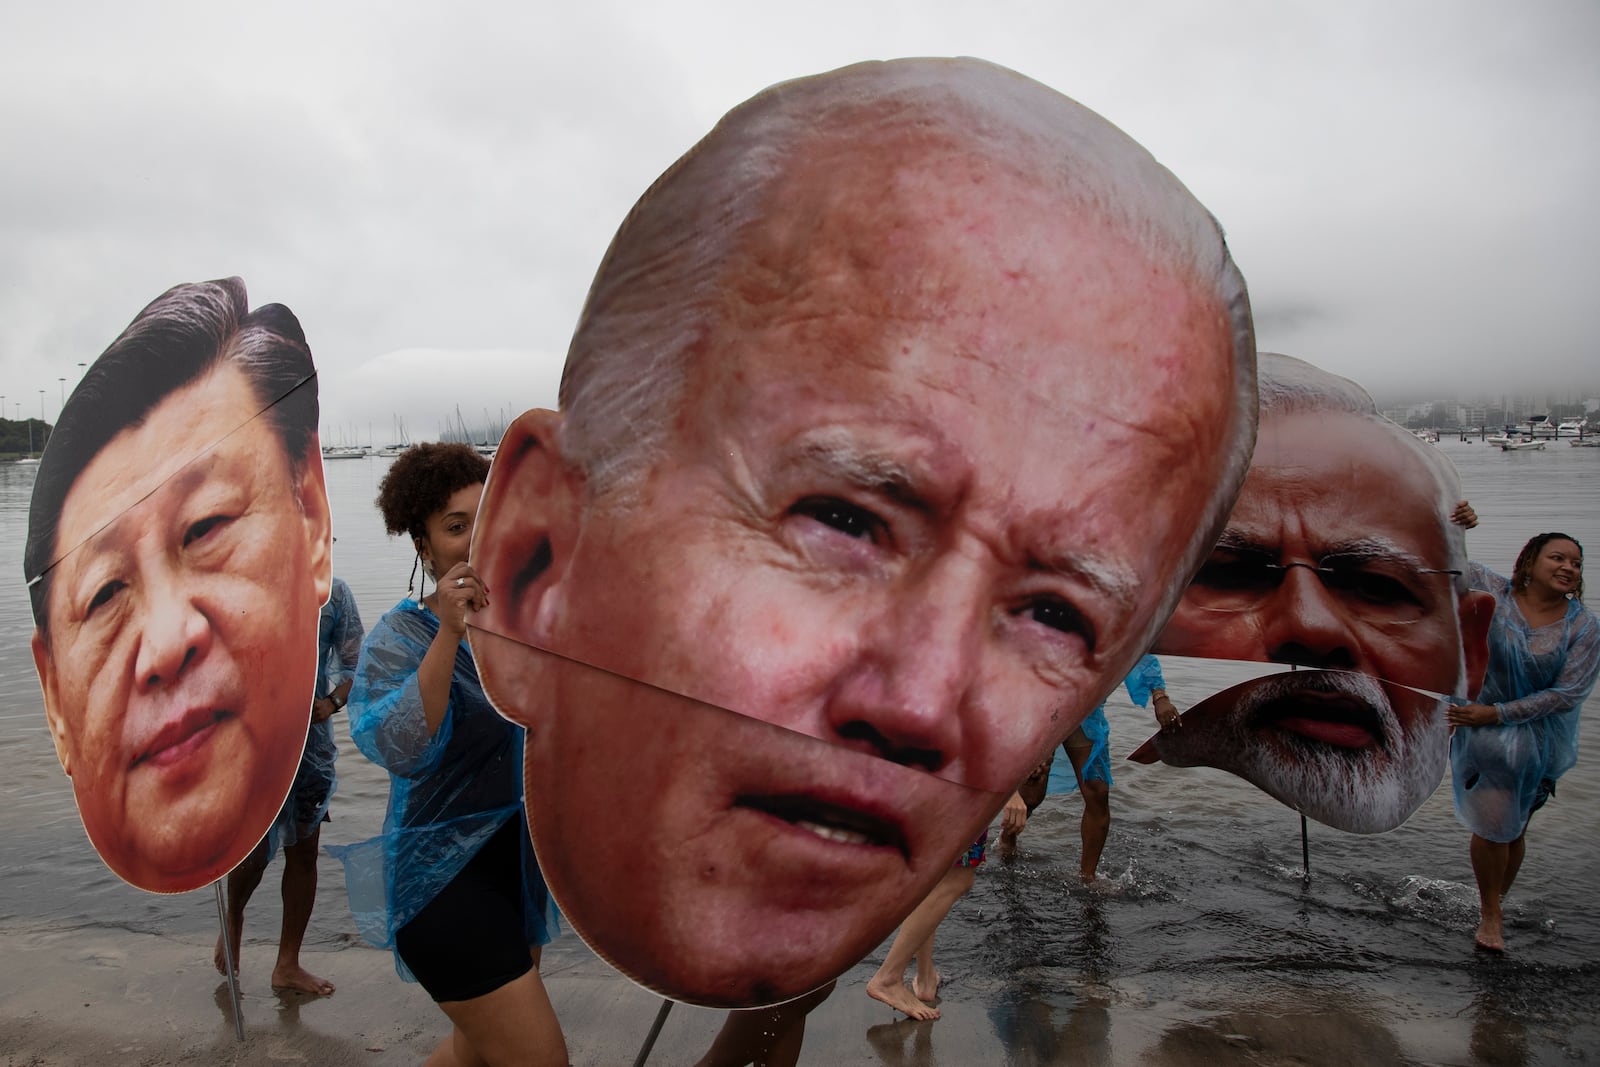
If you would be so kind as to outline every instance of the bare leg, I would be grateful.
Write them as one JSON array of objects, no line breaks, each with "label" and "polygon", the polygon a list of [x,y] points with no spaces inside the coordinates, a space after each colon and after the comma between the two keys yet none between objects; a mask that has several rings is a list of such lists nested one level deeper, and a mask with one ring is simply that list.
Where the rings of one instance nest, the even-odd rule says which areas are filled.
[{"label": "bare leg", "polygon": [[1525,852],[1525,833],[1508,845],[1508,860],[1501,890],[1501,896],[1508,894],[1522,863]]},{"label": "bare leg", "polygon": [[1094,881],[1099,861],[1108,837],[1110,821],[1109,804],[1109,787],[1105,782],[1085,779],[1083,772],[1093,751],[1091,748],[1067,748],[1067,755],[1072,764],[1084,805],[1081,826],[1082,852],[1080,862],[1080,878],[1086,884]]},{"label": "bare leg", "polygon": [[1470,856],[1480,896],[1480,924],[1474,939],[1478,946],[1493,951],[1503,951],[1504,946],[1502,923],[1501,896],[1508,881],[1507,874],[1510,864],[1511,845],[1505,843],[1493,842],[1474,834],[1471,839]]},{"label": "bare leg", "polygon": [[320,826],[315,826],[309,833],[284,849],[285,867],[282,883],[283,911],[278,953],[271,980],[274,989],[292,989],[320,996],[334,993],[334,984],[307,972],[300,964],[300,951],[314,904],[317,884],[317,860]]},{"label": "bare leg", "polygon": [[936,929],[918,947],[915,957],[916,966],[911,987],[912,991],[917,999],[927,1004],[932,1004],[937,1000],[938,992],[942,977],[934,962],[933,954]]},{"label": "bare leg", "polygon": [[[867,984],[868,995],[915,1019],[937,1019],[939,1011],[923,1003],[904,985],[904,972],[926,941],[930,954],[930,972],[932,939],[937,928],[956,901],[970,889],[975,878],[974,868],[952,866],[929,894],[904,921],[892,944],[884,962]],[[925,977],[936,985],[937,980],[931,973]],[[924,977],[919,963],[919,982]]]},{"label": "bare leg", "polygon": [[[247,903],[260,882],[271,857],[268,840],[264,837],[254,850],[227,875],[227,933],[236,975],[239,969],[243,919]],[[219,973],[227,974],[226,956],[220,932],[214,951],[214,966]]]},{"label": "bare leg", "polygon": [[795,1067],[802,1047],[807,1014],[830,995],[836,983],[831,981],[822,987],[799,998],[771,1008],[730,1011],[727,1019],[705,1055],[697,1062],[696,1067],[742,1067],[751,1063],[758,1067]]},{"label": "bare leg", "polygon": [[443,1002],[439,1005],[455,1026],[424,1063],[427,1067],[567,1067],[567,1050],[562,1032],[537,969],[538,951],[534,950],[535,969],[485,995],[462,1001]]}]

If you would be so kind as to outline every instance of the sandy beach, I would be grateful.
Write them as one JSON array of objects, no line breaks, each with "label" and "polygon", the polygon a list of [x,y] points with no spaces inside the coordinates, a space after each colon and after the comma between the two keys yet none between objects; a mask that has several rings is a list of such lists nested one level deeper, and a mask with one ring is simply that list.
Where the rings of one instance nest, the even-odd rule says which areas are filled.
[{"label": "sandy beach", "polygon": [[[307,952],[307,965],[339,986],[333,997],[278,996],[265,983],[271,943],[247,941],[243,987],[246,1038],[236,1040],[224,985],[209,963],[211,945],[196,940],[99,928],[5,937],[0,992],[0,1067],[65,1067],[95,1063],[147,1067],[311,1065],[380,1067],[419,1064],[446,1030],[445,1021],[420,988],[397,979],[388,954],[356,943],[340,950]],[[1575,1042],[1551,1058],[1529,1048],[1523,1029],[1512,1020],[1389,1005],[1276,997],[1242,1004],[1217,985],[1218,1011],[1202,1022],[1181,1005],[1149,997],[1134,982],[1089,987],[1054,1004],[1034,1001],[996,1010],[1005,998],[974,975],[950,984],[939,1021],[912,1023],[864,994],[874,959],[845,974],[834,994],[810,1016],[802,1064],[928,1067],[995,1064],[1196,1067],[1215,1063],[1341,1067],[1396,1064],[1530,1064],[1584,1061],[1583,1033],[1599,1037],[1593,1026],[1579,1028]],[[632,1065],[662,1002],[607,967],[570,934],[548,948],[544,974],[575,1065]],[[690,1064],[706,1049],[725,1016],[722,1012],[674,1005],[648,1061],[658,1065]]]},{"label": "sandy beach", "polygon": [[[399,981],[388,953],[361,946],[305,954],[307,966],[339,987],[329,999],[272,992],[265,979],[271,944],[246,942],[242,987],[246,1040],[235,1037],[225,984],[209,964],[211,946],[199,941],[99,928],[4,938],[6,965],[0,977],[0,1061],[5,1067],[60,1067],[110,1063],[143,1067],[302,1064],[377,1067],[419,1064],[446,1030],[446,1022],[419,986]],[[1006,1062],[977,1003],[947,1003],[940,1023],[911,1023],[866,997],[862,989],[872,969],[863,965],[842,979],[838,991],[813,1015],[803,1062],[837,1064],[973,1064]],[[548,948],[544,972],[575,1065],[633,1064],[662,1001],[620,976],[570,935]],[[674,1005],[650,1057],[650,1064],[690,1064],[706,1049],[725,1015],[720,1012]]]}]

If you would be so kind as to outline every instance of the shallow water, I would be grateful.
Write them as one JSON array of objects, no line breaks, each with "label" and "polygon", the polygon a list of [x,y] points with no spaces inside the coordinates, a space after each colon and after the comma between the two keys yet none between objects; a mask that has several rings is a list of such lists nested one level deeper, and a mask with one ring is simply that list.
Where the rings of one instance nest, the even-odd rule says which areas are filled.
[{"label": "shallow water", "polygon": [[[1071,795],[1046,800],[1009,862],[995,852],[938,936],[947,999],[982,1003],[1001,1063],[1349,1063],[1539,1064],[1593,1061],[1600,1053],[1600,913],[1592,894],[1600,879],[1600,708],[1586,714],[1579,763],[1531,826],[1526,863],[1507,906],[1509,952],[1499,959],[1471,950],[1477,912],[1464,831],[1454,819],[1446,784],[1400,830],[1359,837],[1310,824],[1310,879],[1303,876],[1299,817],[1239,779],[1217,770],[1138,765],[1120,759],[1154,731],[1150,712],[1130,706],[1120,690],[1109,705],[1115,777],[1112,832],[1095,887],[1077,884],[1079,800]],[[30,624],[20,572],[27,504],[35,468],[2,464],[0,473],[0,657],[0,751],[10,772],[0,789],[0,941],[53,929],[101,926],[206,938],[216,925],[210,889],[165,898],[129,889],[105,869],[88,844],[49,740],[28,646]],[[1473,557],[1504,573],[1527,536],[1552,527],[1600,546],[1600,451],[1553,445],[1545,451],[1504,453],[1480,444],[1444,441],[1483,523],[1468,536]],[[350,585],[369,624],[405,593],[410,546],[387,538],[371,502],[388,460],[374,458],[326,464],[336,532],[335,569]],[[323,841],[336,845],[366,838],[380,826],[388,781],[354,750],[340,725],[340,788]],[[307,941],[329,949],[355,941],[337,865],[328,863]],[[1182,708],[1237,679],[1236,667],[1168,658],[1168,686]],[[248,936],[265,942],[276,929],[275,893],[263,891],[252,905]],[[551,948],[553,956],[584,951],[570,936]],[[936,1027],[922,1061],[938,1063]],[[903,1053],[880,1048],[886,1063]]]}]

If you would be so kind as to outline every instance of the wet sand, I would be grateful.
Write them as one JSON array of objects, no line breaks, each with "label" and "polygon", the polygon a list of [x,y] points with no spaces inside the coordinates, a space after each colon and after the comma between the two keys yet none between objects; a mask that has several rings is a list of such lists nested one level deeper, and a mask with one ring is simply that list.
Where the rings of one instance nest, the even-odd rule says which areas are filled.
[{"label": "wet sand", "polygon": [[[0,936],[0,1067],[64,1067],[88,1064],[274,1067],[284,1064],[380,1067],[420,1064],[448,1027],[420,987],[397,979],[389,954],[360,945],[305,953],[306,965],[339,987],[330,998],[274,994],[265,982],[272,944],[246,941],[243,991],[246,1038],[236,1040],[225,986],[210,964],[211,945],[198,940],[99,928]],[[865,996],[872,959],[843,975],[834,994],[810,1016],[801,1063],[832,1067],[1015,1064],[1157,1065],[1179,1067],[1221,1063],[1318,1065],[1548,1062],[1508,1036],[1425,1010],[1381,1021],[1353,1005],[1322,1003],[1236,1005],[1201,1021],[1181,1005],[1147,998],[1129,986],[1097,987],[1054,1005],[1033,1001],[1014,1012],[997,1012],[997,990],[964,985],[947,988],[940,1021],[912,1022]],[[614,973],[569,934],[547,950],[544,974],[575,1065],[633,1064],[662,1001]],[[653,1065],[690,1065],[705,1051],[726,1015],[722,1012],[674,1005],[648,1062]]]},{"label": "wet sand", "polygon": [[[246,1039],[235,1038],[225,985],[210,964],[211,945],[197,941],[99,928],[2,937],[0,943],[6,962],[0,977],[0,1066],[51,1067],[88,1064],[167,1065],[312,1065],[385,1067],[420,1063],[448,1029],[444,1018],[420,988],[397,978],[389,954],[360,945],[304,954],[307,968],[335,983],[338,992],[327,998],[274,994],[266,980],[272,945],[246,942],[242,986]],[[977,1064],[1002,1060],[991,1029],[982,1022],[978,1005],[947,1004],[943,1022],[912,1024],[864,996],[864,984],[872,969],[862,965],[842,979],[838,991],[812,1016],[803,1062],[836,1064]],[[662,1001],[616,974],[569,934],[547,950],[545,978],[566,1035],[573,1065],[632,1064]],[[704,1052],[725,1017],[723,1012],[674,1005],[649,1060],[651,1064],[688,1064]]]}]

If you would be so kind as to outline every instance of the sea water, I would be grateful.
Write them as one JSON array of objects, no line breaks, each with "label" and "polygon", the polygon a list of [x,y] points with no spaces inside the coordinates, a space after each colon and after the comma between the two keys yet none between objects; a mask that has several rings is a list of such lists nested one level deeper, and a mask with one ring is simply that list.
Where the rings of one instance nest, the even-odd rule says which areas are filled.
[{"label": "sea water", "polygon": [[[1508,952],[1501,958],[1471,949],[1477,913],[1465,831],[1453,816],[1448,781],[1399,830],[1369,837],[1309,824],[1305,869],[1299,816],[1241,780],[1215,769],[1136,765],[1122,758],[1154,731],[1153,717],[1118,691],[1109,705],[1113,755],[1112,828],[1096,885],[1078,883],[1078,797],[1050,797],[1032,819],[1015,855],[992,857],[939,932],[938,953],[948,996],[983,1004],[999,1063],[1305,1062],[1303,1051],[1325,1043],[1349,1063],[1568,1063],[1600,1060],[1600,703],[1585,713],[1579,762],[1531,825],[1525,865],[1506,904]],[[160,897],[130,889],[105,869],[88,843],[48,735],[28,644],[31,625],[20,566],[34,467],[2,464],[0,473],[0,755],[8,772],[0,783],[0,942],[43,930],[101,926],[206,939],[216,927],[211,891]],[[1559,529],[1600,550],[1600,451],[1551,443],[1545,451],[1502,453],[1479,442],[1438,444],[1454,462],[1482,523],[1467,538],[1472,557],[1507,574],[1520,544],[1537,531]],[[374,457],[326,464],[335,533],[334,570],[349,583],[369,625],[404,594],[414,555],[407,541],[386,536],[372,500],[388,460]],[[387,776],[360,756],[338,724],[340,784],[324,843],[350,844],[379,830],[387,794]],[[337,866],[327,861],[306,943],[326,951],[356,941]],[[1184,709],[1236,679],[1225,665],[1167,659],[1168,689]],[[275,894],[262,892],[257,926],[272,932]],[[551,946],[550,955],[587,951],[570,936]]]}]

